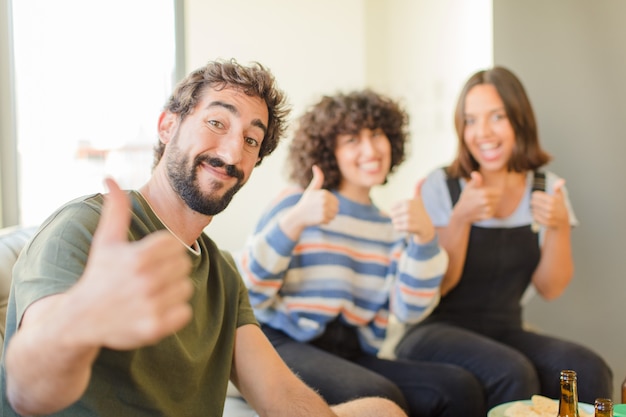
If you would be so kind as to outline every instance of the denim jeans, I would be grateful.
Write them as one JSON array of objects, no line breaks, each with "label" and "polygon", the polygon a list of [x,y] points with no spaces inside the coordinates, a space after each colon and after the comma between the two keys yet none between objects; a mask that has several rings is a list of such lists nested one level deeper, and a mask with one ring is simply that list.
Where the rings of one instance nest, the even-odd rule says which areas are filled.
[{"label": "denim jeans", "polygon": [[398,357],[407,360],[436,362],[459,366],[471,372],[480,382],[485,391],[489,408],[504,402],[530,398],[534,394],[540,394],[552,398],[559,398],[559,376],[561,370],[570,369],[577,371],[579,400],[593,404],[597,397],[612,398],[612,372],[603,359],[590,350],[580,345],[567,341],[525,330],[520,327],[481,328],[480,332],[441,322],[427,322],[411,328],[398,345],[396,351]]},{"label": "denim jeans", "polygon": [[[393,360],[381,359],[354,349],[354,345],[335,333],[321,341],[306,343],[296,341],[284,333],[266,326],[261,327],[286,364],[306,383],[318,392],[331,405],[366,396],[379,396],[387,398],[395,402],[408,412],[410,417],[432,417],[436,416],[457,417],[484,417],[486,413],[484,394],[480,385],[471,373],[454,365],[407,360]],[[332,353],[325,350],[330,347],[327,341],[335,339]],[[345,344],[348,348],[344,351],[340,347]]]}]

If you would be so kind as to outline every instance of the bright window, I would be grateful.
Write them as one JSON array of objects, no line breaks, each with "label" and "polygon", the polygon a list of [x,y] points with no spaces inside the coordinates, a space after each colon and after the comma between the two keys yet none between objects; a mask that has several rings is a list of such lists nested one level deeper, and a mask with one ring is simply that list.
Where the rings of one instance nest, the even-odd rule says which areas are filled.
[{"label": "bright window", "polygon": [[152,165],[152,149],[157,139],[156,130],[158,114],[171,91],[175,75],[176,52],[174,0],[107,0],[99,1],[69,0],[13,0],[13,15],[18,155],[19,159],[19,191],[21,224],[39,224],[54,210],[65,202],[81,195],[104,191],[103,178],[110,174],[125,188],[140,187],[149,177]]}]

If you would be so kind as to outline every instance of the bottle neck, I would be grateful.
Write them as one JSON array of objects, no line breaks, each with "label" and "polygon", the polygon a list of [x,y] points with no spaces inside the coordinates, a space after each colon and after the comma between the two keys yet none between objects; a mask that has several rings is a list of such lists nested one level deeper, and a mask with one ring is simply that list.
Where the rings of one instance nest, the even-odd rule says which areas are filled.
[{"label": "bottle neck", "polygon": [[595,402],[595,417],[613,417],[613,403],[611,399],[605,398],[598,398]]},{"label": "bottle neck", "polygon": [[578,408],[577,381],[575,372],[569,371],[564,371],[561,373],[560,384],[560,396],[558,417],[579,417]]}]

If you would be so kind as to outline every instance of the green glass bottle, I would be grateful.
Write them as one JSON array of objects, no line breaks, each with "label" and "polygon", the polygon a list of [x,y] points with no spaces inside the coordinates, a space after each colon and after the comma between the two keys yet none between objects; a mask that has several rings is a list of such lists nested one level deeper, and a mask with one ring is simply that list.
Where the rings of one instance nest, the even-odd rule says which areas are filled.
[{"label": "green glass bottle", "polygon": [[571,370],[562,370],[560,374],[560,389],[559,408],[557,417],[579,417],[578,406],[577,381],[577,375],[575,371]]}]

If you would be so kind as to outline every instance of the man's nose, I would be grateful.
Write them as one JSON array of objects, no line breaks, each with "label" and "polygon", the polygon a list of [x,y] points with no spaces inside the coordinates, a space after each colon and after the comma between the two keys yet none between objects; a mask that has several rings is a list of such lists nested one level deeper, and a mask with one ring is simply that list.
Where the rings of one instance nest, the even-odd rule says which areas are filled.
[{"label": "man's nose", "polygon": [[216,154],[228,165],[236,165],[241,161],[243,153],[244,141],[243,134],[235,133],[234,132],[221,138]]}]

